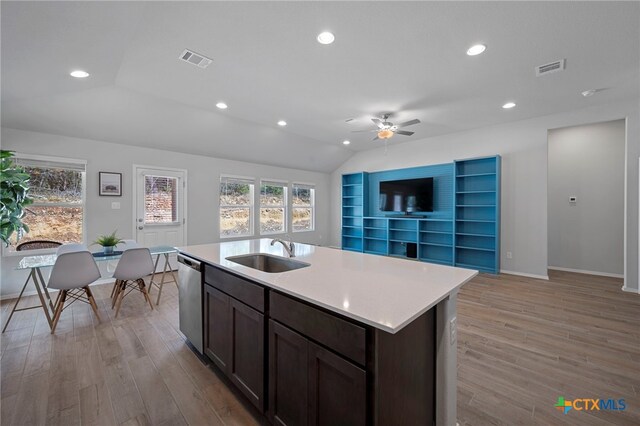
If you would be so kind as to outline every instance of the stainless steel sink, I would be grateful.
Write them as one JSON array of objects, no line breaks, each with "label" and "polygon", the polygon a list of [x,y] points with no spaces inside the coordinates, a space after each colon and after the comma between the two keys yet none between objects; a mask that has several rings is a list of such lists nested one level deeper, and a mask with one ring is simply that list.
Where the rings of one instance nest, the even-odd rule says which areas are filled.
[{"label": "stainless steel sink", "polygon": [[285,272],[310,266],[310,264],[303,262],[291,259],[273,255],[260,253],[251,254],[227,257],[226,259],[232,262],[268,273],[276,273]]}]

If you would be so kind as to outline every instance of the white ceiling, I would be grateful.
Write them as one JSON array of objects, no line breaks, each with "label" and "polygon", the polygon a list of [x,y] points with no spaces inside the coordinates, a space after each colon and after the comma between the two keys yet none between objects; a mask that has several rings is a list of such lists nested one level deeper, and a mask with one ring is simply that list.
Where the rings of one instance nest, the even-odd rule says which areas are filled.
[{"label": "white ceiling", "polygon": [[[397,121],[419,118],[423,123],[407,129],[417,132],[412,137],[394,136],[390,144],[590,106],[640,95],[640,2],[144,2],[1,2],[2,126],[276,165],[331,172],[355,151],[378,147],[384,142],[371,142],[372,133],[350,133],[371,126],[370,118],[391,111]],[[204,70],[177,60],[186,47],[213,59],[213,63]],[[536,79],[534,66],[566,57],[568,70]],[[335,32],[336,42],[326,47],[314,39],[323,30]],[[468,58],[465,50],[477,41],[488,45],[486,53]],[[73,68],[90,71],[91,77],[80,81],[67,75]],[[587,99],[580,92],[591,88],[606,89]],[[511,99],[519,105],[513,110],[503,110],[500,105]],[[222,99],[230,107],[219,111],[214,105]],[[284,129],[274,124],[282,118],[290,124]],[[353,142],[346,150],[340,142],[347,138]]]}]

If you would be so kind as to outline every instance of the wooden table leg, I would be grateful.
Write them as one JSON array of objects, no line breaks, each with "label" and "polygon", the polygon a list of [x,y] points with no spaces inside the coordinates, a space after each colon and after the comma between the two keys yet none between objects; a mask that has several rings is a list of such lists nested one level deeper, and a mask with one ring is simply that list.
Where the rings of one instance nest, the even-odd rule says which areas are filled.
[{"label": "wooden table leg", "polygon": [[[162,275],[161,281],[158,286],[159,288],[156,304],[158,307],[160,299],[167,272],[171,274],[173,281],[177,287],[177,280],[172,269],[171,269],[169,261],[169,253],[164,253],[165,260]],[[158,257],[159,259],[159,254]]]},{"label": "wooden table leg", "polygon": [[40,305],[44,311],[50,328],[52,327],[52,319],[47,304],[43,295],[43,289],[49,299],[50,306],[52,303],[43,279],[40,283],[39,279],[43,277],[39,268],[32,268],[19,295],[1,332],[4,333],[15,312],[20,311],[38,308],[40,306],[34,306],[18,309],[17,307],[30,280],[33,280],[40,301]]}]

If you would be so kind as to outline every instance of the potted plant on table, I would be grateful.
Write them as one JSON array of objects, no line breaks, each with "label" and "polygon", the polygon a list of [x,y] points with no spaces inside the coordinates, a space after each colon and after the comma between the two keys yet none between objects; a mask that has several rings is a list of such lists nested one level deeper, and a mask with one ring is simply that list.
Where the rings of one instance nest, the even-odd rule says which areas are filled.
[{"label": "potted plant on table", "polygon": [[112,233],[108,235],[102,235],[97,238],[92,244],[96,244],[102,246],[104,254],[107,255],[112,254],[115,246],[119,243],[123,241],[123,240],[116,236],[117,230]]}]

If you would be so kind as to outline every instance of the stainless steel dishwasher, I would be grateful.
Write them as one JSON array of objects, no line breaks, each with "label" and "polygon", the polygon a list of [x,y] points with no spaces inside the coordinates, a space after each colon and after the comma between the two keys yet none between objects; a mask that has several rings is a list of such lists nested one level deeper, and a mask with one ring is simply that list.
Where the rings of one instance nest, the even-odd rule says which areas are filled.
[{"label": "stainless steel dishwasher", "polygon": [[197,350],[201,354],[203,353],[202,302],[202,291],[201,262],[181,254],[177,254],[178,266],[179,313],[179,324],[180,330]]}]

